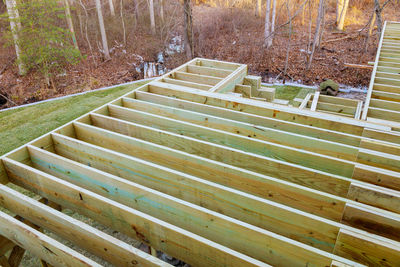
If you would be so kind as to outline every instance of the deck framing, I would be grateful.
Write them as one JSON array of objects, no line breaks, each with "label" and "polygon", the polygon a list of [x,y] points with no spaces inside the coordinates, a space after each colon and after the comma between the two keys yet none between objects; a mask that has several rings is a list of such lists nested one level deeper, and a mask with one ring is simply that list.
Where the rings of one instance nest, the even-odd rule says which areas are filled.
[{"label": "deck framing", "polygon": [[[386,125],[318,112],[318,103],[324,96],[306,99],[312,110],[299,109],[227,94],[241,89],[251,95],[251,85],[246,85],[247,65],[196,58],[172,71],[133,91],[1,157],[0,176],[0,206],[115,265],[168,266],[157,258],[116,239],[51,207],[11,189],[7,184],[15,184],[61,206],[70,209],[194,266],[335,266],[396,265],[400,259],[400,135]],[[59,259],[40,250],[37,246],[54,246],[56,241],[4,213],[0,213],[0,220],[10,224],[0,226],[0,244],[4,244],[4,252],[11,246],[7,239],[54,265],[59,265],[79,259],[81,265],[97,265],[90,260],[66,247],[59,246]],[[354,108],[354,117],[360,112],[358,103]]]}]

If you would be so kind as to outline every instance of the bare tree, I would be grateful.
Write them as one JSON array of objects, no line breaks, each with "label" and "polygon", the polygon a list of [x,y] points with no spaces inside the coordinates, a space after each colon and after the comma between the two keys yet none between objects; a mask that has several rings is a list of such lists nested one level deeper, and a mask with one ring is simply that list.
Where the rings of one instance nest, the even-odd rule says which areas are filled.
[{"label": "bare tree", "polygon": [[150,16],[151,30],[152,34],[155,35],[156,31],[155,27],[155,23],[154,8],[154,2],[153,0],[149,0],[149,12]]},{"label": "bare tree", "polygon": [[161,22],[164,23],[164,2],[163,0],[159,0],[159,10]]},{"label": "bare tree", "polygon": [[115,11],[114,4],[113,0],[108,0],[109,4],[110,12],[112,16],[115,16]]},{"label": "bare tree", "polygon": [[120,15],[122,24],[123,32],[123,41],[125,47],[126,45],[126,31],[125,22],[123,14],[123,0],[120,0]]},{"label": "bare tree", "polygon": [[69,3],[69,0],[64,0],[65,7],[65,11],[67,23],[69,28],[74,46],[78,51],[79,49],[76,38],[75,32],[71,15]]},{"label": "bare tree", "polygon": [[96,8],[98,16],[100,30],[102,41],[104,57],[105,57],[105,60],[110,60],[111,58],[109,52],[108,46],[106,33],[105,29],[103,16],[102,11],[102,7],[101,2],[100,0],[96,0]]},{"label": "bare tree", "polygon": [[6,1],[7,10],[10,22],[10,25],[13,37],[15,49],[16,52],[19,71],[19,74],[22,75],[26,74],[26,69],[21,59],[21,49],[20,51],[18,32],[19,32],[21,28],[21,24],[19,20],[19,14],[18,10],[16,6],[16,1],[14,0],[6,0],[5,3]]},{"label": "bare tree", "polygon": [[193,33],[192,16],[191,1],[189,0],[184,0],[184,25],[185,31],[184,35],[185,43],[185,47],[187,58],[189,59],[193,58],[193,52],[194,54],[193,47]]},{"label": "bare tree", "polygon": [[262,13],[262,1],[260,0],[256,0],[256,3],[255,16],[261,17]]},{"label": "bare tree", "polygon": [[270,12],[271,10],[271,0],[267,0],[266,5],[266,14],[264,28],[264,47],[269,48],[272,46],[272,39],[270,38],[272,33],[271,30]]},{"label": "bare tree", "polygon": [[348,7],[349,3],[349,0],[337,0],[336,20],[337,29],[342,31],[344,27],[344,23]]},{"label": "bare tree", "polygon": [[316,48],[320,46],[319,45],[321,30],[322,19],[324,15],[324,4],[325,0],[319,0],[318,14],[317,18],[315,31],[314,35],[314,39],[312,47],[312,49],[307,65],[307,69],[310,69],[315,51]]},{"label": "bare tree", "polygon": [[283,74],[283,83],[285,83],[285,78],[287,74],[289,58],[290,49],[292,33],[292,21],[289,4],[288,5],[288,0],[286,3],[287,13],[288,11],[289,25],[289,35],[287,47],[285,63]]},{"label": "bare tree", "polygon": [[374,6],[376,15],[377,33],[379,39],[380,38],[382,31],[383,24],[382,21],[382,12],[385,7],[391,0],[386,0],[382,6],[380,6],[379,0],[375,0],[374,2]]},{"label": "bare tree", "polygon": [[138,0],[133,0],[134,7],[135,23],[137,23],[139,19],[139,5]]},{"label": "bare tree", "polygon": [[[272,39],[270,40],[271,46],[275,35],[275,29],[276,13],[276,0],[273,0],[272,16],[271,23],[271,36],[268,38]],[[291,24],[291,19],[289,15],[290,22]]]}]

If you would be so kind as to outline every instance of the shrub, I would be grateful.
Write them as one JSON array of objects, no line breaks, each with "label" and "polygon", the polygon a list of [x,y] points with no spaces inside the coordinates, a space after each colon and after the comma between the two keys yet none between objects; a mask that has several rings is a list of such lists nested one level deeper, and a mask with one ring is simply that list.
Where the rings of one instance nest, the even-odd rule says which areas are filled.
[{"label": "shrub", "polygon": [[[60,6],[56,0],[22,0],[17,3],[17,8],[19,12],[19,20],[21,27],[18,31],[18,43],[22,52],[20,59],[25,66],[27,70],[36,69],[41,72],[48,81],[51,76],[59,72],[69,64],[75,64],[80,61],[81,56],[79,50],[75,49],[71,42],[71,33],[66,28],[62,27],[65,22],[65,11],[63,6]],[[14,43],[10,29],[7,35],[8,45],[13,45]]]}]

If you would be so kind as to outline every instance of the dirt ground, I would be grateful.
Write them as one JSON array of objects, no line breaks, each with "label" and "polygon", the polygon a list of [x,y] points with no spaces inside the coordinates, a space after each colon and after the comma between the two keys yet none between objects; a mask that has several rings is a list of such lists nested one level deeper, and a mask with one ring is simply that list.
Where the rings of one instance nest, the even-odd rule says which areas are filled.
[{"label": "dirt ground", "polygon": [[[90,90],[143,78],[143,74],[136,71],[135,67],[138,63],[138,54],[146,61],[153,61],[159,51],[163,51],[165,47],[158,36],[152,36],[147,29],[138,27],[135,33],[128,35],[128,46],[124,47],[118,41],[110,42],[112,60],[104,62],[99,51],[95,50],[91,53],[84,41],[84,36],[77,35],[81,51],[86,57],[77,65],[69,67],[65,72],[54,77],[54,87],[47,88],[39,74],[32,72],[23,77],[18,76],[16,67],[14,63],[15,53],[12,47],[5,48],[1,36],[5,26],[4,21],[0,26],[0,108],[23,104],[63,95]],[[255,17],[253,10],[219,8],[203,6],[194,6],[193,14],[195,43],[195,56],[243,63],[248,64],[250,73],[262,76],[264,81],[269,81],[283,70],[289,41],[288,26],[281,27],[274,41],[274,46],[270,50],[263,49],[263,19]],[[317,84],[324,79],[332,78],[339,83],[357,87],[368,85],[371,71],[364,69],[346,68],[343,63],[365,64],[369,61],[373,61],[376,52],[377,40],[375,33],[371,39],[367,53],[364,49],[365,29],[360,35],[357,31],[363,28],[368,21],[371,7],[366,6],[364,10],[350,8],[347,18],[349,24],[343,32],[337,32],[334,28],[335,10],[334,6],[328,6],[322,47],[315,53],[313,64],[310,70],[305,70],[305,52],[308,41],[308,22],[307,13],[303,25],[301,12],[294,22],[289,54],[288,74],[297,82],[308,84]],[[172,69],[182,64],[187,60],[183,53],[164,57],[166,69]],[[387,8],[383,18],[391,20],[400,20],[400,13],[394,5]],[[286,20],[286,16],[278,17],[277,25],[282,25]],[[177,26],[176,30],[178,35],[182,29]]]}]

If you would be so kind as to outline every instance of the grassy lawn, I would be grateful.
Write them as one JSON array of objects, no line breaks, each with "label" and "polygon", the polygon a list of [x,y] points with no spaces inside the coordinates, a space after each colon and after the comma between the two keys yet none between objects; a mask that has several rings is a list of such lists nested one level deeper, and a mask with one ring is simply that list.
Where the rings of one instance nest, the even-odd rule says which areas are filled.
[{"label": "grassy lawn", "polygon": [[137,84],[121,86],[109,89],[110,90],[95,91],[85,94],[58,100],[51,101],[31,106],[0,112],[0,156],[40,136],[90,111],[146,83],[147,82],[137,83]]},{"label": "grassy lawn", "polygon": [[293,99],[296,98],[304,99],[307,94],[311,92],[311,93],[315,93],[315,89],[299,87],[286,85],[275,85],[277,86],[272,86],[277,89],[276,90],[275,98],[280,99],[289,100],[289,103],[293,105]]},{"label": "grassy lawn", "polygon": [[289,86],[284,85],[282,86],[274,86],[272,87],[276,88],[275,98],[279,99],[290,100],[294,99],[302,89],[301,87]]}]

